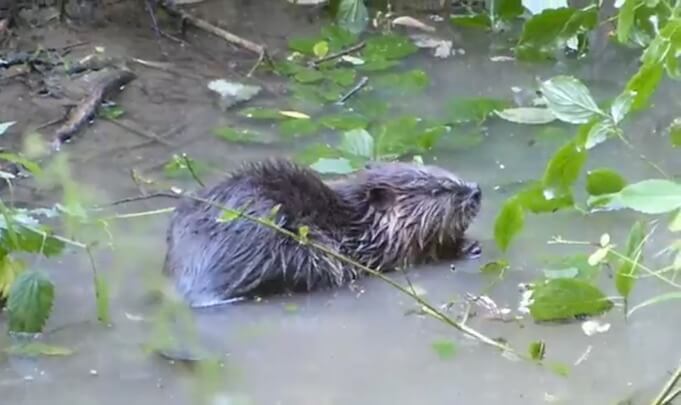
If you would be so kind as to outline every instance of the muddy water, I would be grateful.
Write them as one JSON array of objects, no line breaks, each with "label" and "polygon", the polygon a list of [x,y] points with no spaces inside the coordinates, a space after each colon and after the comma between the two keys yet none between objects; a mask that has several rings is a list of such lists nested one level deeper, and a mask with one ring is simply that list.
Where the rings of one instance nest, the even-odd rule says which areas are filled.
[{"label": "muddy water", "polygon": [[[343,290],[267,300],[194,313],[194,321],[202,343],[220,356],[221,366],[214,403],[291,404],[490,404],[610,404],[635,392],[654,393],[679,358],[678,327],[681,317],[675,304],[661,305],[639,313],[625,324],[617,310],[605,317],[612,327],[607,333],[588,338],[577,324],[541,326],[525,321],[520,324],[472,318],[469,324],[493,338],[502,337],[521,350],[538,338],[547,342],[547,358],[573,367],[567,378],[533,365],[515,362],[429,318],[406,314],[415,307],[408,298],[377,280],[362,280],[361,291]],[[166,216],[112,221],[113,247],[97,254],[97,268],[106,275],[112,287],[112,326],[108,329],[96,324],[88,258],[78,252],[38,264],[50,272],[57,285],[57,301],[46,341],[76,350],[70,357],[33,360],[12,358],[0,365],[0,382],[3,404],[196,404],[193,394],[209,381],[193,370],[145,354],[144,345],[153,333],[153,312],[144,299],[144,292],[156,282],[163,257]],[[483,242],[484,255],[480,260],[457,263],[453,272],[449,263],[412,270],[409,278],[436,304],[485,291],[489,281],[478,274],[480,264],[501,257],[492,240],[493,218],[514,182],[536,178],[552,153],[566,138],[543,136],[535,128],[491,121],[482,144],[463,150],[445,146],[426,158],[479,182],[484,190],[484,208],[469,233]],[[593,60],[540,67],[506,62],[490,63],[490,44],[464,33],[462,44],[467,53],[443,62],[423,54],[409,62],[430,72],[432,83],[424,95],[389,100],[425,116],[442,114],[445,101],[456,96],[510,96],[512,86],[531,87],[537,78],[561,73],[572,73],[589,82],[598,98],[613,96],[635,67],[634,56],[608,49]],[[131,118],[163,134],[184,125],[169,138],[178,143],[194,139],[180,150],[227,171],[242,160],[289,153],[294,147],[277,144],[255,147],[230,145],[211,138],[210,130],[235,119],[216,110],[200,82],[145,70],[120,98]],[[500,306],[518,308],[518,283],[530,281],[539,274],[544,257],[578,252],[574,247],[549,245],[545,242],[555,234],[570,239],[593,239],[607,231],[620,243],[636,215],[629,213],[604,214],[586,218],[574,212],[528,218],[527,227],[508,255],[514,269],[488,293]],[[157,145],[129,148],[140,140],[108,123],[99,123],[69,149],[76,177],[103,201],[138,193],[128,176],[129,167],[147,168],[151,177],[158,162],[172,151]],[[654,110],[643,114],[625,128],[633,144],[673,174],[681,173],[681,163],[664,138],[653,130],[673,118],[676,86],[662,86]],[[632,181],[658,176],[655,171],[635,154],[615,141],[594,150],[588,167],[614,167]],[[111,48],[141,55],[155,51],[155,43],[142,31],[89,34]],[[215,64],[184,49],[173,61],[190,70],[198,60],[205,62],[196,69],[209,78],[221,74]],[[457,353],[452,360],[439,359],[430,344],[445,339],[455,342]],[[657,283],[643,283],[634,291],[634,303],[662,290]],[[121,208],[125,212],[166,207],[169,201],[151,201]],[[295,19],[278,21],[286,30],[301,25]],[[60,196],[43,193],[34,198],[49,203]],[[604,277],[603,286],[613,295],[612,281]],[[654,240],[654,247],[663,247],[666,240]],[[31,118],[18,116],[23,124]]]}]

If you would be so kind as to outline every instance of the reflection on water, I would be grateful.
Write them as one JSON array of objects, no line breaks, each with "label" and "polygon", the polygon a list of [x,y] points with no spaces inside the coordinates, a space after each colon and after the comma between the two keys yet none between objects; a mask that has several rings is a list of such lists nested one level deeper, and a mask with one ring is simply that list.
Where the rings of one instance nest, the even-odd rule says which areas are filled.
[{"label": "reflection on water", "polygon": [[[357,404],[500,404],[597,404],[612,403],[637,390],[654,390],[679,358],[678,331],[681,315],[672,304],[654,307],[633,317],[626,325],[617,309],[605,319],[612,324],[609,333],[587,337],[578,325],[535,325],[528,321],[505,323],[473,316],[469,324],[494,338],[503,338],[521,351],[537,339],[545,341],[547,358],[573,367],[567,378],[533,365],[512,361],[431,319],[410,314],[415,307],[409,298],[376,280],[362,280],[361,291],[342,290],[253,302],[196,313],[195,321],[202,343],[220,356],[218,381],[198,377],[201,371],[146,355],[143,348],[154,326],[144,293],[158,275],[163,257],[166,217],[120,222],[114,224],[115,251],[97,256],[98,266],[112,283],[113,326],[108,329],[94,322],[94,302],[87,259],[79,254],[68,255],[59,260],[41,262],[56,280],[58,298],[50,325],[49,343],[64,345],[77,351],[71,357],[34,360],[14,358],[0,364],[0,385],[4,404],[189,404],[198,379],[224,393],[221,404],[245,403],[294,405]],[[556,125],[555,131],[492,121],[485,130],[483,143],[466,149],[443,146],[433,156],[437,163],[480,183],[485,194],[482,212],[469,233],[483,242],[484,255],[481,260],[457,263],[453,272],[448,263],[412,270],[409,278],[437,305],[485,290],[488,281],[478,274],[479,264],[499,258],[491,233],[494,216],[515,181],[537,178],[550,155],[575,129]],[[464,36],[466,53],[443,62],[424,55],[409,62],[430,72],[432,85],[423,95],[394,99],[390,102],[417,115],[436,116],[443,114],[446,101],[455,96],[512,96],[511,87],[534,87],[537,77],[546,78],[559,73],[572,73],[589,83],[598,99],[613,97],[631,72],[633,56],[609,51],[598,54],[599,60],[538,67],[490,60],[487,42]],[[526,229],[509,254],[514,269],[488,293],[499,305],[516,309],[519,301],[518,284],[538,276],[544,257],[567,254],[577,251],[572,247],[545,244],[553,234],[573,239],[594,239],[605,231],[621,242],[635,216],[630,213],[611,213],[588,218],[572,212],[540,217],[529,217]],[[681,165],[667,148],[667,140],[653,131],[674,117],[677,86],[661,86],[654,111],[644,113],[625,128],[638,151],[652,157],[672,173],[681,173]],[[185,149],[196,158],[217,162],[225,171],[241,161],[287,152],[278,145],[253,147],[228,145],[207,136]],[[120,164],[126,157],[111,155],[89,163],[77,177],[114,198],[137,193]],[[634,153],[615,141],[594,150],[587,167],[613,167],[632,181],[657,176],[653,170]],[[196,121],[183,114],[191,133],[205,132],[228,120],[208,103],[189,106],[203,119]],[[443,338],[455,342],[457,353],[453,359],[441,360],[430,346]],[[637,286],[632,298],[635,303],[657,292],[657,284]],[[101,146],[85,138],[72,147],[74,157]],[[148,209],[169,206],[169,201],[152,201],[125,209]],[[604,276],[605,290],[613,294],[612,281]],[[665,241],[654,241],[653,246],[664,246]],[[162,150],[148,153],[164,156]]]}]

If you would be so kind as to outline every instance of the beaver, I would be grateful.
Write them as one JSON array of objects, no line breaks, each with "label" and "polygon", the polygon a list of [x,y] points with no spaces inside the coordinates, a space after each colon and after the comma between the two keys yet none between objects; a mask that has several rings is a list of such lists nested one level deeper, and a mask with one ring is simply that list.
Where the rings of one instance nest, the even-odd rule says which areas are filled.
[{"label": "beaver", "polygon": [[[361,270],[277,231],[244,218],[221,220],[221,207],[237,209],[252,216],[269,217],[277,226],[295,233],[303,226],[308,228],[308,238],[377,271],[387,271],[416,264],[446,259],[474,258],[482,254],[478,241],[464,237],[464,233],[480,210],[482,194],[480,187],[436,166],[397,162],[371,162],[355,173],[326,182],[312,169],[284,158],[273,158],[243,164],[223,181],[181,199],[171,217],[166,239],[167,248],[163,272],[174,283],[176,290],[192,307],[205,307],[266,294],[307,291],[341,286],[357,278]],[[208,204],[199,199],[209,200],[216,205]]]}]

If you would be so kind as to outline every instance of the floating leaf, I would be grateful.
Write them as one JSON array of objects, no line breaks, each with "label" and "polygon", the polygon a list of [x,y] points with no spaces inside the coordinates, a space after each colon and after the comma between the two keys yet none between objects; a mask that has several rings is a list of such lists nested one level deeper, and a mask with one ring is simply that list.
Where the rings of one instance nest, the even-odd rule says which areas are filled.
[{"label": "floating leaf", "polygon": [[543,182],[545,187],[561,193],[567,192],[579,177],[581,170],[587,159],[587,154],[585,150],[578,147],[573,140],[559,149],[554,155],[548,163],[543,178]]},{"label": "floating leaf", "polygon": [[259,135],[248,130],[238,130],[233,128],[227,127],[222,127],[220,128],[216,128],[213,132],[216,137],[230,142],[239,143],[255,143],[260,142]]},{"label": "floating leaf", "polygon": [[510,102],[500,99],[482,97],[478,98],[473,98],[457,99],[453,100],[448,103],[448,118],[453,123],[463,123],[474,122],[481,123],[491,114],[496,110],[502,110],[509,106]]},{"label": "floating leaf", "polygon": [[328,54],[329,50],[329,43],[326,41],[321,41],[316,43],[313,47],[313,52],[316,57],[321,58],[325,57]]},{"label": "floating leaf", "polygon": [[50,345],[40,342],[34,342],[36,341],[23,344],[14,344],[5,350],[7,354],[15,356],[37,357],[40,356],[68,356],[73,354],[73,350],[65,347]]},{"label": "floating leaf", "polygon": [[615,284],[618,291],[623,297],[628,298],[636,280],[635,276],[639,268],[638,263],[642,262],[642,250],[645,237],[645,229],[642,221],[637,221],[632,227],[629,233],[626,249],[626,255],[629,260],[622,259],[615,275]]},{"label": "floating leaf", "polygon": [[532,316],[536,321],[548,321],[567,320],[579,316],[590,316],[600,314],[611,309],[613,304],[598,288],[583,280],[566,278],[558,278],[549,280],[535,287],[532,294],[532,303],[529,308]]},{"label": "floating leaf", "polygon": [[9,329],[14,332],[39,333],[41,332],[51,312],[54,299],[54,286],[45,273],[32,270],[22,272],[16,280],[10,291],[7,307],[9,314]]},{"label": "floating leaf", "polygon": [[533,182],[526,187],[521,191],[516,196],[524,208],[531,212],[536,214],[543,213],[552,213],[556,211],[574,206],[574,200],[570,192],[564,191],[557,195],[552,195],[550,199],[546,196],[551,194],[544,191],[544,185],[540,182]]},{"label": "floating leaf", "polygon": [[529,345],[528,352],[531,358],[536,361],[543,360],[545,353],[545,343],[542,341],[535,341],[537,342],[533,342]]},{"label": "floating leaf", "polygon": [[339,68],[335,69],[329,70],[324,73],[327,78],[338,84],[342,86],[349,86],[353,84],[355,80],[356,76],[356,70],[347,68]]},{"label": "floating leaf", "polygon": [[284,121],[279,125],[279,129],[281,133],[285,136],[292,137],[296,137],[308,135],[312,134],[318,131],[319,125],[315,122],[311,120],[307,119],[289,119]]},{"label": "floating leaf", "polygon": [[496,218],[494,229],[494,235],[497,245],[502,251],[506,251],[512,240],[522,229],[524,225],[524,213],[523,208],[519,201],[515,198],[511,198],[505,202]]},{"label": "floating leaf", "polygon": [[325,174],[345,174],[352,173],[354,170],[348,159],[342,158],[320,158],[313,164],[310,167],[320,173]]},{"label": "floating leaf", "polygon": [[336,15],[336,21],[338,25],[354,34],[359,34],[367,27],[369,20],[368,10],[363,0],[340,0]]},{"label": "floating leaf", "polygon": [[377,79],[378,85],[387,87],[417,90],[427,87],[430,83],[430,79],[425,71],[419,69],[415,69],[410,71],[402,73],[394,73],[388,74]]},{"label": "floating leaf", "polygon": [[557,118],[568,123],[579,124],[587,123],[592,118],[596,115],[606,115],[600,109],[592,97],[588,88],[574,77],[568,76],[557,76],[543,82],[540,87],[542,93],[547,102],[549,108]]},{"label": "floating leaf", "polygon": [[340,149],[347,153],[369,159],[373,159],[374,155],[374,138],[364,129],[354,129],[344,133]]},{"label": "floating leaf", "polygon": [[316,44],[320,41],[320,38],[291,38],[288,43],[288,47],[292,50],[296,51],[309,56],[314,56],[314,48]]},{"label": "floating leaf", "polygon": [[511,122],[523,124],[545,124],[554,121],[556,118],[550,110],[546,108],[526,107],[520,107],[516,108],[511,108],[500,111],[494,111],[498,116],[503,119]]},{"label": "floating leaf", "polygon": [[12,126],[16,123],[15,121],[11,121],[9,122],[0,122],[0,135],[2,135]]},{"label": "floating leaf", "polygon": [[388,35],[374,36],[368,39],[362,53],[368,61],[377,61],[375,60],[385,61],[402,59],[416,52],[418,49],[411,40],[406,37],[396,34],[386,34]]},{"label": "floating leaf", "polygon": [[625,187],[627,183],[625,179],[621,177],[618,173],[610,169],[595,169],[587,173],[587,179],[586,186],[587,192],[591,195],[601,195],[613,193],[617,193]]},{"label": "floating leaf", "polygon": [[431,346],[432,348],[440,358],[444,360],[452,358],[456,355],[457,349],[455,343],[449,340],[438,340],[440,341],[433,342]]},{"label": "floating leaf", "polygon": [[295,73],[294,77],[296,81],[306,84],[319,82],[324,79],[324,75],[319,71],[314,69],[304,68]]},{"label": "floating leaf", "polygon": [[334,51],[338,51],[357,42],[357,35],[337,24],[328,24],[321,28],[321,36],[328,41],[330,50]]},{"label": "floating leaf", "polygon": [[500,277],[503,273],[506,270],[510,267],[507,261],[503,260],[499,260],[493,261],[487,263],[480,267],[480,272],[486,275],[491,275],[495,276]]},{"label": "floating leaf", "polygon": [[366,128],[370,121],[363,115],[356,113],[343,113],[341,114],[329,115],[323,117],[319,120],[321,124],[331,129],[344,131],[361,128]]},{"label": "floating leaf", "polygon": [[370,72],[374,72],[379,71],[386,70],[398,65],[400,63],[395,61],[389,60],[382,60],[373,60],[366,63],[357,67],[360,70]]}]

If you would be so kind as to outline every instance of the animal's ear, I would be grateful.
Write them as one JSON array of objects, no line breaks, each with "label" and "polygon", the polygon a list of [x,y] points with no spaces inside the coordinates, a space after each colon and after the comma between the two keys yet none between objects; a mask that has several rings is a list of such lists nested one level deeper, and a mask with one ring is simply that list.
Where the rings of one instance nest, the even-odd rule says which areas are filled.
[{"label": "animal's ear", "polygon": [[369,204],[373,206],[378,209],[382,210],[392,206],[396,198],[395,192],[387,188],[383,187],[372,187],[368,192],[368,198]]}]

